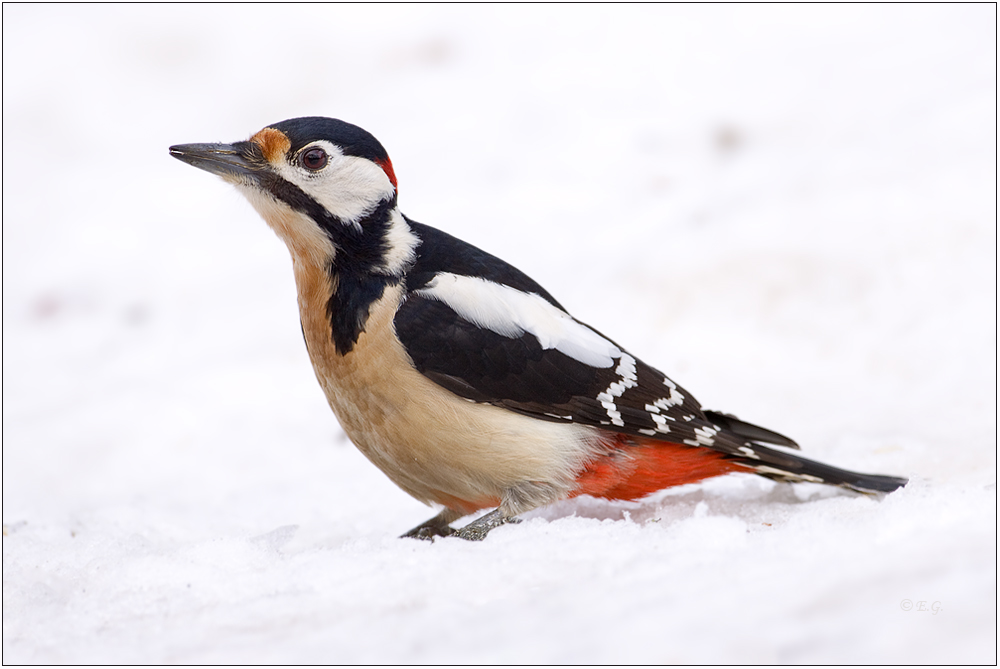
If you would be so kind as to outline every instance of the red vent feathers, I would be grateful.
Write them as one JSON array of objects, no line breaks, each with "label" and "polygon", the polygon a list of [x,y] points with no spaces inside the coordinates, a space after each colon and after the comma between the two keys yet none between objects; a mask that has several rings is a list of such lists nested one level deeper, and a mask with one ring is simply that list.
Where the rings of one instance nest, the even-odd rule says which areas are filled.
[{"label": "red vent feathers", "polygon": [[646,495],[669,487],[686,484],[729,473],[748,470],[730,459],[726,459],[723,453],[707,448],[689,446],[648,439],[619,435],[613,451],[589,463],[576,479],[577,487],[573,495],[587,494],[597,497],[615,500],[636,500]]}]

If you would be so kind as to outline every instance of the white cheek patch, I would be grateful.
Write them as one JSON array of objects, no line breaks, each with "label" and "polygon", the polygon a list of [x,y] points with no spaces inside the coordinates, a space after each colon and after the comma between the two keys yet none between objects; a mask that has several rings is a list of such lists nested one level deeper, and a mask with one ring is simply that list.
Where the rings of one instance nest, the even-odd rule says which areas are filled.
[{"label": "white cheek patch", "polygon": [[297,186],[329,212],[347,223],[360,228],[359,221],[383,200],[391,198],[395,189],[383,169],[372,161],[356,156],[345,156],[340,148],[328,142],[322,141],[308,145],[312,147],[321,147],[328,155],[329,161],[326,167],[314,174],[282,159],[270,165],[284,179]]},{"label": "white cheek patch", "polygon": [[526,332],[535,336],[543,349],[555,349],[574,359],[597,368],[610,368],[623,353],[617,346],[534,293],[528,293],[483,279],[447,273],[438,273],[425,287],[415,291],[418,295],[443,302],[467,321],[506,337],[518,338]]}]

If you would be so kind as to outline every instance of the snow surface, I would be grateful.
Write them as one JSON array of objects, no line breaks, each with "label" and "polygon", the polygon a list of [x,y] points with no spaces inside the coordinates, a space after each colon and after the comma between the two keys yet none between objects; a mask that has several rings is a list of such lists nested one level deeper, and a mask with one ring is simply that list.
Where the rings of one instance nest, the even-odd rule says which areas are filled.
[{"label": "snow surface", "polygon": [[[996,5],[670,6],[91,6],[3,5],[3,659],[5,663],[326,662],[568,663],[651,662],[996,663]],[[171,143],[241,140],[270,122],[313,113],[344,118],[375,133],[393,156],[404,212],[492,251],[530,273],[580,318],[671,375],[706,404],[791,435],[816,459],[859,470],[910,476],[909,487],[881,499],[739,475],[670,490],[632,504],[577,498],[531,513],[521,525],[498,528],[484,543],[403,541],[394,537],[434,513],[397,489],[349,444],[325,405],[302,346],[287,251],[231,187],[167,156]]]}]

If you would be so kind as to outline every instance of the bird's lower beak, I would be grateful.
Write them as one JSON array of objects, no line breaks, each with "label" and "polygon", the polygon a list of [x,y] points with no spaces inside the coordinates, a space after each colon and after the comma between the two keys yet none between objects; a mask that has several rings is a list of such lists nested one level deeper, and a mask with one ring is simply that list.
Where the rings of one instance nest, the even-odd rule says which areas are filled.
[{"label": "bird's lower beak", "polygon": [[169,148],[170,155],[180,160],[196,167],[225,178],[239,180],[246,177],[255,175],[257,168],[247,160],[244,153],[237,145],[225,144],[187,144],[173,146]]}]

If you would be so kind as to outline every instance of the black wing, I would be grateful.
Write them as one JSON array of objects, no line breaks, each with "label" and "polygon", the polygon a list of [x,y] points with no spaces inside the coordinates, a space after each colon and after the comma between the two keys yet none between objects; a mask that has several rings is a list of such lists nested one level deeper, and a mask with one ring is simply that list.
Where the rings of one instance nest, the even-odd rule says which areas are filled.
[{"label": "black wing", "polygon": [[598,367],[581,361],[554,348],[543,348],[538,337],[527,331],[506,335],[470,322],[444,302],[420,293],[441,272],[477,277],[525,293],[537,295],[562,312],[562,307],[539,285],[508,263],[435,229],[410,221],[410,225],[423,242],[417,251],[417,261],[407,280],[408,295],[395,317],[396,332],[420,373],[460,396],[478,402],[488,403],[540,419],[585,424],[616,432],[714,448],[742,456],[740,449],[749,439],[794,446],[792,440],[726,415],[703,411],[696,399],[663,374],[606,340],[621,353],[610,366]]},{"label": "black wing", "polygon": [[[614,432],[719,450],[760,475],[784,481],[813,481],[839,485],[863,492],[889,492],[907,483],[904,478],[864,474],[843,470],[764,446],[761,442],[798,449],[797,443],[779,434],[745,422],[729,414],[703,410],[693,396],[657,370],[635,358],[602,335],[572,319],[543,288],[514,267],[454,237],[411,221],[410,225],[424,243],[418,248],[416,264],[407,279],[408,295],[393,319],[398,335],[418,370],[439,385],[471,401],[491,404],[540,419],[588,425]],[[510,327],[476,324],[448,304],[448,293],[434,290],[436,276],[474,277],[494,286],[542,299],[576,327],[586,328],[585,338],[600,337],[614,353],[609,364],[589,364],[552,346],[543,346],[539,337],[512,321]],[[453,303],[464,309],[474,302],[467,297]]]}]

